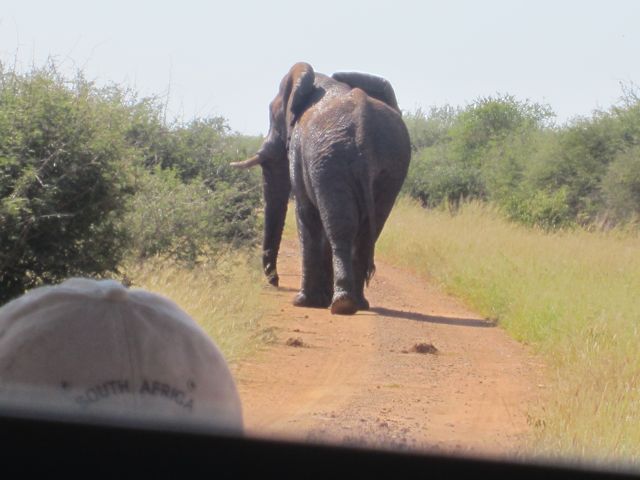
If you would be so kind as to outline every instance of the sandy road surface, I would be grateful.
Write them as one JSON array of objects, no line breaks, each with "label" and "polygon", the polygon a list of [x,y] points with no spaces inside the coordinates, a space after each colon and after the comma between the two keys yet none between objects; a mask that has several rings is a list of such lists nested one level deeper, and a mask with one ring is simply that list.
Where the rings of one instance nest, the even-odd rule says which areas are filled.
[{"label": "sandy road surface", "polygon": [[[246,430],[253,435],[398,448],[464,452],[468,454],[506,455],[519,453],[528,430],[526,410],[538,397],[543,365],[521,345],[509,338],[506,334],[419,278],[379,261],[377,272],[367,293],[372,309],[349,317],[332,315],[326,310],[295,308],[290,302],[299,286],[299,258],[295,242],[283,242],[279,263],[281,289],[265,289],[264,295],[276,296],[278,308],[267,320],[265,328],[271,328],[278,340],[234,368],[243,404]],[[416,353],[411,350],[418,343],[433,344],[437,353]],[[302,340],[303,346],[288,345],[296,340]]]}]

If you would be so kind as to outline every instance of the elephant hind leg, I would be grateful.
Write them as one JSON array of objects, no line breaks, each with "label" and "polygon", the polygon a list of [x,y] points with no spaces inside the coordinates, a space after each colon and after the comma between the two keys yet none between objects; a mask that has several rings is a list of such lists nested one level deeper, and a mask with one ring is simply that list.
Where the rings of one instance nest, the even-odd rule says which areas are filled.
[{"label": "elephant hind leg", "polygon": [[317,209],[305,198],[300,195],[296,199],[296,214],[301,244],[302,264],[302,282],[300,291],[292,301],[295,306],[318,308],[326,308],[330,305],[333,292],[332,285],[331,254],[328,242],[323,232],[322,225]]},{"label": "elephant hind leg", "polygon": [[343,211],[335,215],[329,214],[324,224],[331,247],[333,274],[333,296],[331,304],[331,312],[335,314],[353,314],[364,304],[359,299],[353,260],[353,247],[357,231],[357,217],[347,203],[342,201]]},{"label": "elephant hind leg", "polygon": [[[342,171],[338,170],[321,170],[315,175],[310,176],[318,210],[326,237],[331,247],[331,261],[333,277],[333,295],[331,303],[331,311],[335,314],[354,314],[359,308],[353,261],[353,250],[359,227],[361,216],[360,206],[362,202],[358,201],[357,196],[358,192],[353,188],[353,180],[349,170]],[[343,163],[341,159],[333,159],[339,168]]]}]

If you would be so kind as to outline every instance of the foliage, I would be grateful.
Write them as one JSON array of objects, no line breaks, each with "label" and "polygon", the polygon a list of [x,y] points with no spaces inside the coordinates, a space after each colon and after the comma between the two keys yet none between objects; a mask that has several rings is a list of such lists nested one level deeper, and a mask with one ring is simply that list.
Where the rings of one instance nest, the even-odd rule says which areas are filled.
[{"label": "foliage", "polygon": [[560,128],[552,123],[553,113],[548,106],[517,100],[510,96],[484,97],[463,109],[433,108],[425,113],[421,110],[405,115],[415,151],[404,190],[428,208],[445,203],[455,207],[463,200],[480,200],[494,203],[512,220],[549,229],[562,228],[578,224],[610,227],[618,223],[634,221],[640,208],[637,173],[640,163],[640,101],[633,88],[627,88],[620,103],[607,111],[596,111],[591,118],[578,118]]},{"label": "foliage", "polygon": [[218,252],[223,244],[234,247],[253,245],[257,234],[256,208],[259,203],[259,180],[255,172],[237,171],[228,166],[229,162],[247,156],[256,149],[260,139],[231,133],[223,118],[196,119],[186,124],[165,122],[163,107],[155,98],[138,98],[135,93],[116,85],[100,88],[80,75],[71,80],[59,75],[53,64],[24,74],[0,70],[0,303],[42,283],[53,283],[72,275],[100,276],[115,272],[126,254],[133,252],[139,257],[160,254],[193,264],[201,254]]},{"label": "foliage", "polygon": [[64,81],[51,66],[24,77],[0,70],[0,302],[19,294],[25,289],[44,282],[54,282],[68,276],[89,273],[98,275],[116,268],[124,251],[126,233],[120,221],[123,214],[127,197],[132,191],[130,168],[136,154],[125,140],[127,111],[117,95],[125,93],[111,88],[98,89],[80,76],[71,81]]},{"label": "foliage", "polygon": [[618,153],[611,162],[603,179],[601,187],[603,197],[608,210],[614,218],[628,221],[633,220],[640,220],[640,145],[636,145]]},{"label": "foliage", "polygon": [[235,169],[229,166],[230,162],[247,156],[258,148],[259,139],[232,134],[223,119],[217,117],[209,119],[196,119],[184,125],[160,126],[153,122],[145,122],[144,129],[137,125],[134,142],[144,151],[142,163],[145,167],[136,178],[136,194],[132,200],[126,222],[132,237],[129,250],[138,258],[160,255],[182,262],[194,263],[203,255],[216,253],[224,246],[239,247],[253,245],[257,236],[257,219],[255,211],[260,199],[260,184],[255,172]]},{"label": "foliage", "polygon": [[451,144],[443,144],[426,148],[414,154],[404,186],[404,190],[411,196],[420,200],[424,207],[434,207],[444,203],[455,205],[466,199],[484,197],[484,187],[479,170],[474,166],[468,166],[460,162],[451,161]]},{"label": "foliage", "polygon": [[[527,102],[520,102],[510,96],[481,98],[464,109],[455,109],[449,106],[439,109],[433,108],[426,114],[419,110],[407,116],[412,143],[416,150],[404,189],[412,196],[419,199],[423,205],[433,207],[445,202],[456,205],[462,200],[481,199],[486,200],[495,195],[496,187],[511,183],[517,179],[521,165],[515,165],[510,146],[519,136],[526,135],[546,122],[551,114],[547,107]],[[498,177],[499,173],[508,174],[510,178]]]},{"label": "foliage", "polygon": [[142,161],[145,167],[152,169],[157,166],[166,169],[175,169],[183,182],[188,182],[197,177],[201,177],[212,189],[217,182],[233,183],[237,181],[242,182],[248,180],[247,172],[229,167],[229,162],[250,156],[258,149],[261,139],[253,137],[247,137],[231,133],[223,117],[197,118],[185,124],[164,125],[161,120],[161,113],[158,107],[152,108],[147,104],[139,106],[136,121],[128,135],[130,141],[142,151]]},{"label": "foliage", "polygon": [[460,159],[469,163],[482,164],[482,155],[485,149],[514,133],[523,133],[529,130],[543,125],[553,115],[548,107],[534,103],[517,101],[513,96],[502,96],[481,98],[473,103],[459,114],[450,131],[450,135]]},{"label": "foliage", "polygon": [[417,151],[438,144],[442,143],[447,140],[448,132],[460,111],[447,104],[442,107],[432,107],[426,112],[419,108],[414,112],[407,112],[404,116],[404,120],[410,135],[413,151]]},{"label": "foliage", "polygon": [[212,190],[197,177],[186,183],[182,182],[176,170],[157,167],[152,171],[142,171],[137,179],[136,194],[132,199],[129,212],[125,218],[125,222],[131,235],[130,250],[139,259],[160,255],[193,265],[203,256],[215,254],[228,248],[252,244],[257,234],[257,225],[254,209],[259,197],[257,188],[251,187],[244,192],[229,184],[216,183],[216,189]]}]

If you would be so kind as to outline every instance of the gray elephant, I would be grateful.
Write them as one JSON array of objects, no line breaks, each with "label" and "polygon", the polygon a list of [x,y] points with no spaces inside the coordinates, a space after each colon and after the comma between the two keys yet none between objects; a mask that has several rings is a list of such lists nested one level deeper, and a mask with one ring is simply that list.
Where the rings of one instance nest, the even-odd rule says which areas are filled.
[{"label": "gray elephant", "polygon": [[278,94],[270,104],[270,129],[263,144],[255,156],[232,165],[242,168],[258,165],[262,167],[265,208],[265,220],[263,244],[263,267],[270,284],[278,286],[276,263],[291,187],[295,196],[297,224],[302,256],[302,286],[293,303],[298,306],[327,308],[330,304],[333,314],[350,314],[370,308],[364,294],[364,287],[374,273],[374,247],[406,176],[410,158],[410,140],[391,85],[380,77],[359,73],[336,73],[331,77],[318,73],[307,63],[296,63],[281,81]]}]

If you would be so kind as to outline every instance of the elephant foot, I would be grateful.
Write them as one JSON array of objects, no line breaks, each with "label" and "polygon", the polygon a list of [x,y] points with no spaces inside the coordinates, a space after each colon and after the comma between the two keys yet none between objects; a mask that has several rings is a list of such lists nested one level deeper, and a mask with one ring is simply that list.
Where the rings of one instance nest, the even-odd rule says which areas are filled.
[{"label": "elephant foot", "polygon": [[267,280],[269,284],[275,287],[278,287],[279,285],[279,276],[276,274],[270,274],[272,275],[267,275]]},{"label": "elephant foot", "polygon": [[361,310],[366,311],[370,309],[370,305],[367,299],[363,296],[357,300],[357,306],[358,310]]},{"label": "elephant foot", "polygon": [[331,304],[331,314],[347,315],[351,315],[356,313],[358,309],[358,304],[351,295],[345,292],[342,292],[335,295],[333,300]]},{"label": "elephant foot", "polygon": [[327,297],[319,295],[310,295],[301,291],[294,297],[293,302],[293,306],[312,308],[326,308],[329,306],[330,302]]}]

